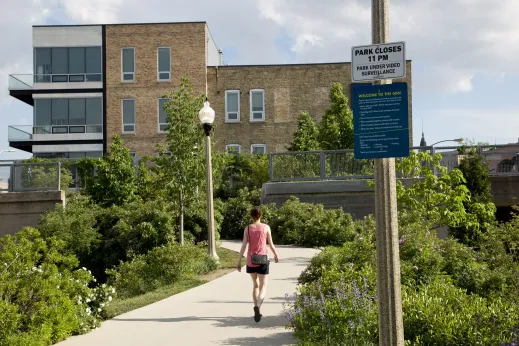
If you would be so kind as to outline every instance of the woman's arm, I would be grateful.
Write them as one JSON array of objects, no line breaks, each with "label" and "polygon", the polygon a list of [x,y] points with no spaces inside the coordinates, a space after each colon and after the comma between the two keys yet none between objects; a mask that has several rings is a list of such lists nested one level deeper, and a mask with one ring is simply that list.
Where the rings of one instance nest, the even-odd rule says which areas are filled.
[{"label": "woman's arm", "polygon": [[274,255],[275,262],[278,263],[279,260],[275,246],[272,239],[271,231],[270,226],[267,225],[267,238],[269,245],[270,248]]},{"label": "woman's arm", "polygon": [[243,255],[247,246],[248,240],[248,236],[247,227],[244,231],[243,240],[242,245],[237,263],[237,269],[240,273],[241,272],[242,264],[241,266],[241,261],[243,257]]}]

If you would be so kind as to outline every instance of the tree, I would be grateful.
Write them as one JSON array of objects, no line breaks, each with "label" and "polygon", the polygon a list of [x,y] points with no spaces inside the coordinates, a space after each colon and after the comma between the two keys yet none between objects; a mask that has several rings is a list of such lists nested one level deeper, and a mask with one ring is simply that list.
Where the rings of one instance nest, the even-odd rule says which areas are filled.
[{"label": "tree", "polygon": [[[465,179],[464,185],[469,191],[471,195],[471,201],[464,203],[467,210],[470,209],[475,202],[481,205],[485,205],[494,212],[490,213],[478,214],[478,220],[481,226],[479,229],[480,232],[486,232],[488,228],[495,220],[495,207],[491,192],[491,186],[488,171],[488,167],[475,147],[471,146],[463,146],[458,149],[459,154],[463,157],[457,167],[462,173]],[[473,245],[479,235],[474,233],[472,229],[468,229],[464,227],[451,227],[449,231],[452,235],[465,244]]]},{"label": "tree", "polygon": [[353,121],[353,113],[348,103],[348,99],[344,94],[342,86],[340,83],[333,83],[330,90],[330,96],[331,107],[326,111],[320,124],[319,133],[319,140],[321,149],[326,150],[352,149],[354,144]]},{"label": "tree", "polygon": [[[110,207],[113,205],[121,206],[136,199],[137,197],[136,170],[133,164],[133,159],[130,155],[129,149],[123,146],[121,136],[115,136],[111,145],[110,150],[103,158],[97,160],[87,159],[81,160],[78,164],[78,169],[81,176],[85,178],[86,184],[85,190],[95,203],[103,207]],[[96,174],[92,174],[95,170]]]},{"label": "tree", "polygon": [[319,150],[320,146],[319,141],[319,130],[317,125],[313,119],[308,112],[304,111],[299,115],[298,128],[294,134],[294,138],[287,150],[292,151],[312,151]]},{"label": "tree", "polygon": [[167,138],[166,148],[160,144],[158,148],[161,155],[156,160],[162,183],[168,197],[173,196],[178,201],[179,215],[180,243],[183,244],[184,238],[184,209],[197,195],[198,186],[203,185],[205,175],[204,166],[204,132],[198,118],[199,112],[203,105],[204,96],[195,96],[191,83],[184,76],[181,80],[179,89],[165,96],[169,101],[163,106],[167,115],[166,120],[167,124],[166,128]]},{"label": "tree", "polygon": [[[492,203],[481,203],[473,200],[469,189],[465,186],[466,180],[462,172],[458,169],[454,169],[447,173],[447,168],[440,166],[441,154],[432,156],[427,153],[419,153],[411,152],[410,156],[402,160],[397,166],[397,171],[401,171],[404,179],[397,180],[397,195],[399,214],[399,221],[402,226],[412,224],[418,221],[427,223],[431,229],[436,229],[444,226],[465,228],[474,234],[479,234],[484,226],[479,221],[494,213],[495,207]],[[432,173],[435,167],[439,175]],[[370,181],[371,186],[375,185]]]}]

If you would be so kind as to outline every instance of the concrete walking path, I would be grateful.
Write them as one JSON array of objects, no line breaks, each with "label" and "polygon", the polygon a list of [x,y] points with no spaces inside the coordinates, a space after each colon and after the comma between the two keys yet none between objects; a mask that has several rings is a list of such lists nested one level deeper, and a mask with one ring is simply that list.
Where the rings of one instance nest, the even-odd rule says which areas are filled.
[{"label": "concrete walking path", "polygon": [[[294,294],[298,276],[318,250],[286,246],[277,246],[280,262],[275,264],[272,257],[266,298],[261,309],[263,317],[259,324],[253,321],[252,285],[250,277],[243,268],[241,273],[236,271],[203,285],[142,308],[126,313],[108,321],[103,322],[100,328],[84,335],[74,336],[56,345],[63,346],[88,346],[92,345],[129,346],[161,346],[180,345],[185,346],[232,345],[276,346],[293,344],[292,333],[283,327],[288,323],[282,312],[285,293]],[[241,243],[224,241],[221,246],[239,252]],[[241,263],[245,265],[245,258]]]}]

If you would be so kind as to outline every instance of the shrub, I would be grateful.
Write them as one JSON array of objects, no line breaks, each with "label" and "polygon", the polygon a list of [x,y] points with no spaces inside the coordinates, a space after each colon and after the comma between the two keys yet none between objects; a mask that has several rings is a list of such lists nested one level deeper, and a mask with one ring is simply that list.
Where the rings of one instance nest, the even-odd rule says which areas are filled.
[{"label": "shrub", "polygon": [[104,308],[112,298],[113,291],[111,287],[105,286],[93,289],[89,287],[95,280],[86,268],[75,270],[79,261],[72,255],[62,255],[65,243],[54,238],[43,240],[36,229],[26,228],[14,236],[0,237],[0,315],[0,345],[50,345],[71,335],[82,333],[99,326]]},{"label": "shrub", "polygon": [[187,244],[183,246],[175,243],[154,248],[145,255],[140,255],[136,256],[130,261],[126,262],[122,262],[115,268],[107,271],[110,278],[109,282],[115,286],[120,296],[125,297],[129,297],[141,294],[175,282],[186,275],[205,273],[215,269],[216,262],[208,258],[202,248]]},{"label": "shrub", "polygon": [[317,204],[301,203],[297,198],[293,197],[280,208],[276,211],[274,216],[270,223],[273,233],[274,241],[286,244],[295,244],[303,246],[315,247],[333,245],[341,245],[347,241],[353,239],[355,233],[354,224],[350,215],[345,213],[341,210],[331,209],[325,210],[323,205]]},{"label": "shrub", "polygon": [[[208,234],[207,229],[207,203],[205,199],[200,199],[192,203],[189,208],[185,210],[185,217],[184,221],[185,233],[185,240],[196,244],[202,242],[206,242]],[[222,229],[224,203],[218,199],[213,200],[214,208],[214,219],[215,235],[217,242],[220,238],[221,227]]]},{"label": "shrub", "polygon": [[[248,189],[242,189],[237,197],[232,197],[227,200],[223,209],[223,222],[221,228],[221,237],[224,239],[242,239],[243,235],[243,231],[251,221],[250,215],[250,211],[253,206],[259,205],[259,201],[260,191],[258,190],[249,191]],[[265,218],[263,221],[266,222]]]}]

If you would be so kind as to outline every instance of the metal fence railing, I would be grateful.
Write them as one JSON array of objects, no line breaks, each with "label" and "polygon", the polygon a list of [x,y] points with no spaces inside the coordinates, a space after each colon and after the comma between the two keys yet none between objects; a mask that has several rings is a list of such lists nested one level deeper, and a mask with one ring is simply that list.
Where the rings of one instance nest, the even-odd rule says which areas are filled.
[{"label": "metal fence railing", "polygon": [[[358,160],[354,158],[353,150],[333,150],[331,151],[289,152],[271,153],[269,157],[270,182],[295,181],[330,180],[353,179],[371,179],[374,175],[374,159],[364,159]],[[473,147],[483,157],[483,162],[487,164],[490,175],[519,174],[519,144],[515,145],[502,145]],[[411,150],[417,152],[427,152],[431,154],[438,153],[442,155],[441,165],[450,170],[454,169],[466,156],[459,153],[458,147],[412,147]],[[402,158],[396,158],[397,162]]]},{"label": "metal fence railing", "polygon": [[22,163],[0,164],[0,192],[15,192],[34,191],[57,190],[61,190],[61,162],[47,162],[45,163]]}]

